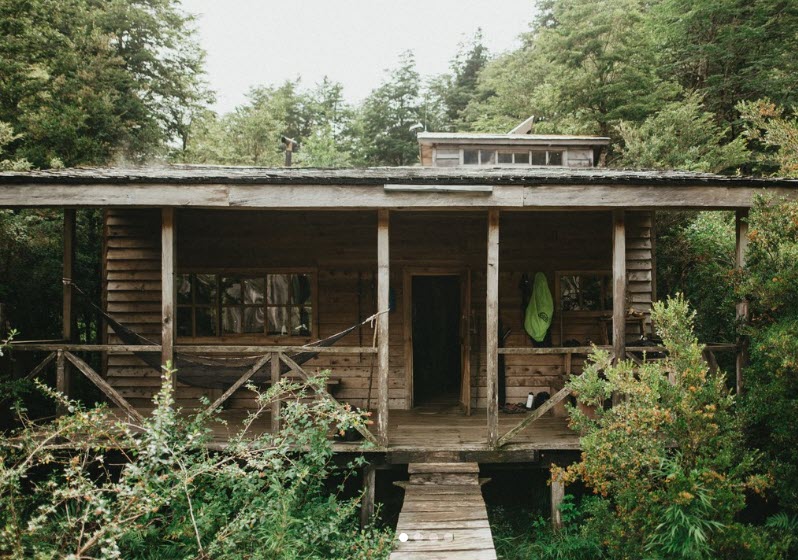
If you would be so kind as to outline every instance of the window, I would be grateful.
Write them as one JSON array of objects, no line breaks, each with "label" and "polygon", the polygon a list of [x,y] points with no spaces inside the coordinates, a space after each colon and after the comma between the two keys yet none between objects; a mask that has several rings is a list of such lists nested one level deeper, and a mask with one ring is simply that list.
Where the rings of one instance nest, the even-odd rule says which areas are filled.
[{"label": "window", "polygon": [[548,165],[555,166],[563,166],[563,151],[548,151]]},{"label": "window", "polygon": [[496,162],[495,157],[496,159],[496,152],[492,150],[480,150],[480,165],[490,165]]},{"label": "window", "polygon": [[498,155],[498,163],[501,164],[512,164],[513,162],[513,153],[507,152],[499,152]]},{"label": "window", "polygon": [[463,150],[463,163],[466,165],[476,165],[479,163],[478,156],[479,151],[475,150]]},{"label": "window", "polygon": [[559,278],[560,310],[565,311],[612,311],[612,294],[610,274],[601,272],[597,273],[560,273]]},{"label": "window", "polygon": [[545,151],[532,151],[531,154],[532,161],[532,165],[540,166],[545,165],[547,160]]},{"label": "window", "polygon": [[177,275],[177,330],[179,336],[196,337],[209,337],[235,335],[310,336],[312,332],[313,307],[312,302],[313,288],[312,275],[304,273],[224,274],[191,273]]},{"label": "window", "polygon": [[512,163],[523,165],[529,165],[530,159],[530,152],[517,152],[513,154],[514,158],[514,162]]}]

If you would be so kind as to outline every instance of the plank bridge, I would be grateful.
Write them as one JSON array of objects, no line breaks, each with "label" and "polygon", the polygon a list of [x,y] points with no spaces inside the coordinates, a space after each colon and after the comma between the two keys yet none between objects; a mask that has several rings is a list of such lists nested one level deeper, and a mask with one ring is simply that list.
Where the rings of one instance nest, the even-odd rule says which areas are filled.
[{"label": "plank bridge", "polygon": [[413,463],[408,466],[410,481],[397,483],[405,489],[405,496],[397,527],[395,545],[389,560],[449,560],[489,560],[497,558],[484,500],[481,491],[481,486],[486,480],[479,480],[479,467],[477,463]]}]

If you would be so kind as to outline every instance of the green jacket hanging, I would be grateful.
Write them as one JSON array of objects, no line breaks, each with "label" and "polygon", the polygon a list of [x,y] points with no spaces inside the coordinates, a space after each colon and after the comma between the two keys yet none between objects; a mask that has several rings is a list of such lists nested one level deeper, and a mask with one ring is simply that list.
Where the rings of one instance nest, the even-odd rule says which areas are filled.
[{"label": "green jacket hanging", "polygon": [[532,293],[526,311],[524,325],[526,331],[532,339],[541,343],[544,339],[552,321],[553,309],[553,300],[546,277],[543,273],[539,272],[535,275]]}]

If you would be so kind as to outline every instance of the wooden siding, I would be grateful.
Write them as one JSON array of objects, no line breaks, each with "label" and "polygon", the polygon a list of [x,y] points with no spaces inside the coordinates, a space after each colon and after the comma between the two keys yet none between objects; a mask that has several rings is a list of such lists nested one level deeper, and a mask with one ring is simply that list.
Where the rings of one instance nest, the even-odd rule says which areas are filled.
[{"label": "wooden siding", "polygon": [[[312,268],[317,275],[318,305],[314,312],[319,327],[313,338],[330,336],[376,312],[376,211],[301,212],[221,211],[180,209],[177,213],[177,268],[181,270]],[[472,406],[486,407],[485,313],[487,212],[394,212],[390,220],[390,279],[394,310],[390,315],[389,407],[405,409],[408,405],[405,368],[402,281],[405,268],[429,267],[471,270],[471,349]],[[503,212],[500,237],[499,311],[503,326],[512,330],[504,346],[522,347],[532,345],[523,331],[519,283],[523,273],[545,272],[552,289],[556,271],[611,270],[611,220],[609,212]],[[160,339],[160,213],[156,210],[115,209],[105,212],[105,262],[107,310],[121,322],[159,343]],[[529,391],[555,391],[561,386],[566,360],[558,355],[507,355],[504,359],[508,402],[522,402]],[[627,261],[630,274],[629,298],[635,307],[648,311],[651,299],[651,215],[640,212],[627,214]],[[370,407],[377,408],[377,359],[369,355],[327,355],[308,363],[311,370],[329,369],[342,381],[336,396],[357,406],[366,406],[370,375],[374,376]],[[161,376],[132,355],[109,355],[107,374],[109,382],[137,407],[147,408]],[[571,339],[600,341],[599,322],[593,317],[564,322],[562,340],[559,334],[560,314],[554,314],[552,344]],[[177,395],[180,405],[192,406],[200,395],[217,396],[219,392],[179,385]],[[371,345],[373,331],[368,325],[337,343],[345,346]],[[251,397],[245,389],[232,397],[228,406],[238,410],[252,405]],[[255,343],[306,343],[309,339],[262,337],[243,339]],[[230,337],[225,342],[235,343],[243,340]],[[109,343],[119,341],[109,332]],[[581,361],[574,359],[575,372]]]}]

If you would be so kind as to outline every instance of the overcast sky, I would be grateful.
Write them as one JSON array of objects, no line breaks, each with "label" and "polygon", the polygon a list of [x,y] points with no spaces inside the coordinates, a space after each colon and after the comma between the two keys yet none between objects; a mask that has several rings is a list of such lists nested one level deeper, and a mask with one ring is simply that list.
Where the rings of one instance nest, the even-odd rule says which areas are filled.
[{"label": "overcast sky", "polygon": [[182,0],[183,9],[198,16],[197,23],[201,45],[206,51],[210,85],[217,93],[216,111],[227,112],[245,101],[245,95],[251,86],[278,83],[301,76],[305,85],[312,85],[325,75],[343,84],[347,99],[354,102],[361,100],[381,82],[386,68],[395,67],[400,52],[410,49],[415,52],[418,69],[422,75],[433,75],[445,71],[459,44],[481,26],[486,44],[492,53],[505,51],[518,45],[518,35],[526,30],[533,17],[533,0]]}]

